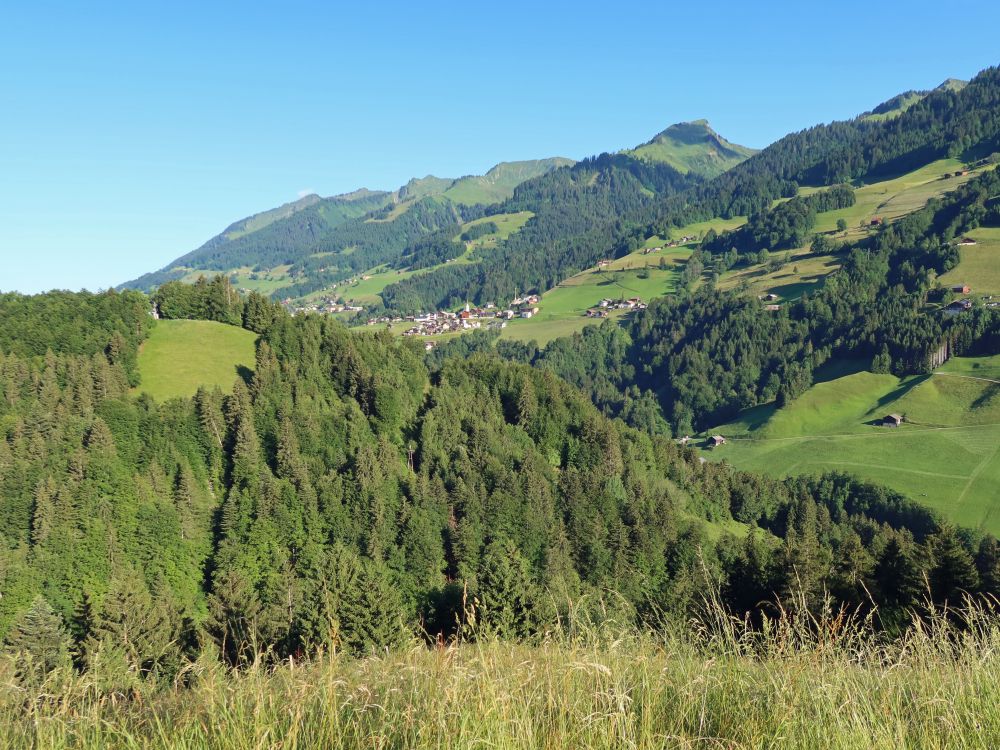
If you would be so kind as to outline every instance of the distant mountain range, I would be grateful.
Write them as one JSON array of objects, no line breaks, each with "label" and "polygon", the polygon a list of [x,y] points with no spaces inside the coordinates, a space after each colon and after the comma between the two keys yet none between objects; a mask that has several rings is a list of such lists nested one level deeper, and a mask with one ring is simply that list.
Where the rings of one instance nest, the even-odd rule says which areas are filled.
[{"label": "distant mountain range", "polygon": [[[192,281],[202,274],[228,273],[238,286],[292,301],[343,291],[344,283],[391,271],[364,304],[403,312],[436,309],[466,301],[489,302],[531,289],[540,294],[604,258],[624,256],[651,236],[663,236],[675,228],[717,217],[749,216],[767,209],[776,200],[796,196],[800,186],[820,187],[899,175],[945,157],[979,158],[1000,150],[1000,125],[996,120],[996,69],[988,69],[968,83],[950,79],[931,91],[906,91],[851,119],[821,125],[789,134],[760,152],[728,141],[703,120],[674,124],[639,146],[578,161],[562,158],[499,163],[482,176],[414,178],[394,191],[361,190],[327,198],[312,195],[236,222],[220,234],[161,269],[121,286],[149,290],[172,280]],[[475,244],[465,230],[479,224],[478,237],[489,237]]]}]

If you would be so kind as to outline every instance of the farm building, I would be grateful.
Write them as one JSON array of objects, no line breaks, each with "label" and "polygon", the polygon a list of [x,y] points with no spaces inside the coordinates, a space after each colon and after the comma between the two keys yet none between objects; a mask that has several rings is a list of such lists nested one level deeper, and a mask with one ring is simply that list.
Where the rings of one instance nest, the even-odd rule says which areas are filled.
[{"label": "farm building", "polygon": [[976,240],[971,237],[965,236],[960,239],[957,244],[963,246],[968,246],[976,244]]},{"label": "farm building", "polygon": [[884,417],[882,421],[883,426],[893,427],[897,427],[901,425],[903,421],[903,416],[896,414],[889,414]]},{"label": "farm building", "polygon": [[726,442],[725,438],[720,435],[713,435],[709,440],[709,446],[713,448],[719,447],[725,444]]},{"label": "farm building", "polygon": [[956,285],[951,287],[951,291],[958,294],[969,294],[971,291],[971,287],[965,283],[960,285]]},{"label": "farm building", "polygon": [[883,218],[877,216],[872,218],[870,222],[870,226],[881,226],[884,222]]}]

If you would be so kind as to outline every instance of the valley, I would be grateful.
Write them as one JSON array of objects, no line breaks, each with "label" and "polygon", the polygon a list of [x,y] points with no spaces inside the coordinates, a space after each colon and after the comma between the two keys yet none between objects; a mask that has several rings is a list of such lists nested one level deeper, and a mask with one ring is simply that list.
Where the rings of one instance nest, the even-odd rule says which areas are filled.
[{"label": "valley", "polygon": [[1000,22],[1000,7],[930,8],[729,7],[646,3],[616,7],[344,5],[102,8],[55,14],[24,3],[5,14],[5,101],[0,293],[0,750],[327,748],[498,750],[714,748],[1000,748],[1000,71],[986,42],[942,35],[944,17],[985,33]]}]

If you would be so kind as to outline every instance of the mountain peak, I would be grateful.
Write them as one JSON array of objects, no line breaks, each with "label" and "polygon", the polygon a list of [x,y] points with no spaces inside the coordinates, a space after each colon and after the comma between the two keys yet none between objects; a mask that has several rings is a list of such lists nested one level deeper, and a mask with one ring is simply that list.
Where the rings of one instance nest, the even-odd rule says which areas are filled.
[{"label": "mountain peak", "polygon": [[951,91],[958,92],[965,88],[968,82],[960,79],[952,78],[948,78],[937,87],[933,91]]},{"label": "mountain peak", "polygon": [[651,140],[626,153],[640,160],[668,163],[682,173],[693,172],[708,177],[714,177],[755,154],[756,150],[732,143],[714,131],[707,120],[702,118],[673,124],[659,133]]}]

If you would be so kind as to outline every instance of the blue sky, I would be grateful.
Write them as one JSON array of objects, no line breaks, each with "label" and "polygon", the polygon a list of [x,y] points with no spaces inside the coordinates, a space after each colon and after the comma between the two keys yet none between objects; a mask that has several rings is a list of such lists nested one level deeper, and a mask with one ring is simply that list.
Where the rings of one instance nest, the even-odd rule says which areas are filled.
[{"label": "blue sky", "polygon": [[1000,28],[1000,5],[979,2],[697,3],[581,2],[423,3],[273,3],[16,3],[0,14],[0,289],[33,292],[51,288],[106,288],[162,266],[244,216],[295,199],[302,190],[330,195],[362,187],[392,189],[414,176],[480,174],[498,161],[561,155],[576,158],[638,144],[673,122],[705,117],[730,140],[759,148],[792,130],[856,114],[905,89],[933,87],[948,77],[967,78],[1000,59],[990,38],[972,32]]}]

